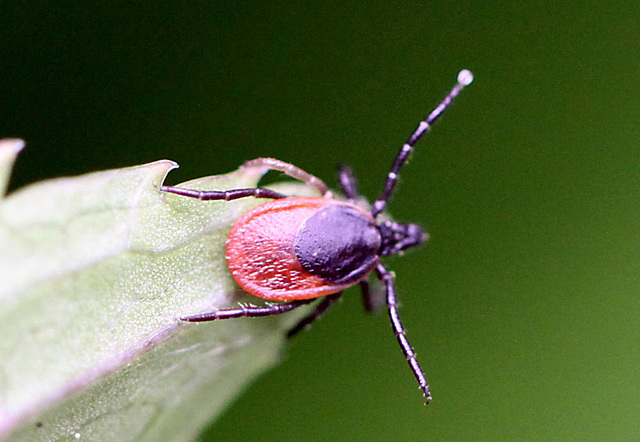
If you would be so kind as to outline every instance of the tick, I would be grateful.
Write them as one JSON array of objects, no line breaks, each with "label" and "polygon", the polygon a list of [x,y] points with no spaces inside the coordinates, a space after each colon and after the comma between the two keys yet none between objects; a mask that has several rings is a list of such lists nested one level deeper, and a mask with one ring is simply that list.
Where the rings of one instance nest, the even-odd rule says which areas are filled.
[{"label": "tick", "polygon": [[233,224],[226,242],[226,259],[229,270],[239,286],[251,295],[270,301],[281,301],[263,306],[244,306],[232,309],[221,309],[210,313],[181,317],[184,321],[199,322],[242,317],[258,317],[282,314],[323,297],[314,310],[288,332],[289,338],[304,329],[317,319],[342,295],[342,291],[356,284],[360,285],[365,308],[372,312],[377,304],[369,288],[367,276],[373,272],[382,283],[386,291],[386,303],[393,332],[428,404],[431,399],[430,389],[399,317],[393,274],[380,263],[381,257],[394,255],[424,242],[427,237],[420,226],[413,224],[402,224],[379,219],[396,185],[399,173],[418,140],[423,136],[464,87],[472,83],[473,75],[469,70],[463,70],[458,74],[457,83],[438,106],[422,121],[401,148],[388,172],[382,193],[368,211],[355,204],[358,197],[356,181],[350,168],[343,166],[339,169],[339,180],[346,200],[335,199],[322,180],[293,165],[270,158],[261,158],[249,161],[240,167],[261,167],[282,172],[317,189],[321,196],[317,197],[288,196],[266,188],[249,188],[220,191],[202,191],[176,187],[161,186],[162,191],[206,201],[217,200],[229,201],[241,198],[252,197],[270,200],[248,211]]}]

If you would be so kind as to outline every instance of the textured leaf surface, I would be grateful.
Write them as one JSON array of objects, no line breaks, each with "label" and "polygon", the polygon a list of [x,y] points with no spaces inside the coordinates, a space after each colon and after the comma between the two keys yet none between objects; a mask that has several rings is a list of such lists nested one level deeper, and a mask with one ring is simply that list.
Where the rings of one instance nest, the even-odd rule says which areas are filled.
[{"label": "textured leaf surface", "polygon": [[[224,242],[232,222],[258,200],[246,199],[233,202],[204,202],[159,192],[157,188],[176,163],[164,160],[140,166],[33,184],[0,200],[0,436],[13,440],[58,440],[82,438],[92,440],[189,440],[251,380],[276,361],[284,341],[282,330],[296,320],[293,316],[199,324],[180,323],[178,317],[236,304],[245,295],[236,288],[224,264]],[[244,169],[227,175],[196,180],[182,185],[202,189],[222,189],[255,186],[265,170]],[[20,141],[6,140],[0,144],[0,190],[5,189],[11,166],[22,145]]]}]

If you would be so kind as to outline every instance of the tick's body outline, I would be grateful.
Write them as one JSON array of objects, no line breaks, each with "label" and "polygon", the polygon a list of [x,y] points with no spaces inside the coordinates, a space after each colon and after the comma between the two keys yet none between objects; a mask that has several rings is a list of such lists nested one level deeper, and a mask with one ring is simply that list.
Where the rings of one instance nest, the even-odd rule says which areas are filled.
[{"label": "tick's body outline", "polygon": [[377,304],[372,299],[367,278],[373,272],[386,288],[386,303],[392,328],[404,355],[428,403],[431,399],[430,389],[423,371],[408,340],[398,312],[393,274],[380,261],[381,257],[396,254],[426,241],[426,235],[418,225],[376,220],[385,208],[397,182],[398,174],[418,140],[431,129],[432,125],[464,87],[473,81],[472,73],[464,69],[458,75],[457,83],[441,103],[419,125],[399,151],[387,176],[382,193],[368,212],[354,204],[358,197],[356,180],[351,169],[343,165],[339,170],[340,185],[347,201],[336,200],[322,180],[291,164],[270,158],[260,158],[246,162],[241,167],[258,167],[282,172],[317,189],[320,197],[290,197],[266,188],[251,188],[222,191],[203,191],[166,186],[159,187],[162,191],[205,201],[220,200],[229,201],[245,197],[266,198],[271,200],[248,211],[235,222],[227,239],[226,256],[228,267],[237,283],[250,294],[271,301],[285,301],[261,306],[244,306],[233,309],[222,309],[209,313],[181,317],[182,321],[199,322],[242,317],[258,317],[282,314],[323,297],[314,310],[289,331],[287,336],[291,337],[308,326],[319,317],[341,296],[344,289],[356,284],[360,285],[366,311],[372,311]]}]

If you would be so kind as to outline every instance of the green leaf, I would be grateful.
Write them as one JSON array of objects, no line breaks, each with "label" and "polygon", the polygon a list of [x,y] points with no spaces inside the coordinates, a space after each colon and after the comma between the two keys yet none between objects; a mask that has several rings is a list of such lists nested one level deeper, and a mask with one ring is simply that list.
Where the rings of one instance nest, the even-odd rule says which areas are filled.
[{"label": "green leaf", "polygon": [[[277,362],[284,343],[284,330],[303,315],[302,311],[271,318],[233,320],[199,324],[185,324],[178,317],[236,305],[246,294],[238,289],[225,267],[224,242],[232,224],[242,212],[261,201],[250,198],[229,202],[205,202],[159,192],[157,188],[176,163],[164,160],[145,165],[41,182],[19,190],[0,201],[0,437],[15,440],[74,440],[78,438],[103,441],[148,440],[190,440],[256,376]],[[224,189],[255,186],[265,170],[261,168],[244,168],[233,173],[191,181],[181,186],[199,189]],[[17,139],[0,142],[0,190],[4,189],[13,162],[22,145]],[[309,189],[298,184],[286,191],[309,195]]]}]

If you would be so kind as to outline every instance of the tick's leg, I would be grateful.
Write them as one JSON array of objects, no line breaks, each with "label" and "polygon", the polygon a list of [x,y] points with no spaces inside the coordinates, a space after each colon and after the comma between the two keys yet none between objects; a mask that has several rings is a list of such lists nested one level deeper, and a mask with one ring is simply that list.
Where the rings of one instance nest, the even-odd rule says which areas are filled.
[{"label": "tick's leg", "polygon": [[363,306],[367,312],[371,313],[375,311],[374,302],[372,298],[371,288],[369,281],[365,279],[359,283],[361,289],[362,295]]},{"label": "tick's leg", "polygon": [[166,192],[188,197],[195,198],[203,201],[216,200],[222,200],[229,201],[246,197],[265,198],[277,199],[286,197],[286,195],[281,194],[272,190],[263,188],[255,188],[235,189],[223,191],[204,191],[168,186],[161,186],[159,190]]},{"label": "tick's leg", "polygon": [[380,263],[376,269],[378,276],[386,286],[387,294],[387,305],[392,327],[402,351],[424,394],[426,405],[432,399],[429,387],[424,374],[417,360],[415,353],[406,336],[406,332],[399,317],[397,306],[397,302],[392,274],[385,269]]},{"label": "tick's leg", "polygon": [[256,159],[245,162],[241,167],[264,167],[268,169],[282,172],[289,176],[316,188],[322,196],[330,197],[331,196],[325,183],[317,177],[308,173],[300,168],[291,164],[272,158],[258,158]]},{"label": "tick's leg", "polygon": [[328,308],[338,299],[342,296],[342,291],[334,294],[326,296],[316,307],[313,312],[312,312],[301,320],[292,328],[287,332],[287,337],[290,338],[309,326],[313,322],[325,313]]},{"label": "tick's leg", "polygon": [[[203,201],[216,200],[223,200],[228,201],[248,197],[277,199],[287,197],[287,196],[272,190],[263,188],[255,188],[235,189],[224,191],[204,191],[168,186],[161,186],[160,190],[166,192],[188,197],[195,198]],[[301,181],[317,189],[322,196],[331,197],[331,194],[323,181],[316,177],[293,165],[282,161],[271,158],[258,158],[245,163],[240,167],[261,167],[282,172],[291,177]]]},{"label": "tick's leg", "polygon": [[340,165],[338,169],[338,174],[340,182],[341,188],[345,196],[348,198],[349,202],[354,203],[358,196],[357,187],[357,181],[354,176],[353,171],[349,166],[345,165]]},{"label": "tick's leg", "polygon": [[277,304],[270,304],[262,307],[250,306],[244,306],[234,309],[221,309],[214,312],[196,315],[184,316],[179,319],[189,322],[203,322],[226,319],[245,317],[258,317],[282,314],[314,301],[316,299],[303,300]]},{"label": "tick's leg", "polygon": [[467,70],[463,70],[458,74],[457,83],[438,106],[430,113],[426,119],[422,121],[400,149],[388,173],[384,188],[378,200],[373,203],[372,216],[375,218],[384,210],[397,182],[399,173],[401,169],[406,163],[410,154],[418,140],[424,135],[430,131],[433,124],[449,106],[462,89],[468,85],[473,81],[473,76],[471,72]]},{"label": "tick's leg", "polygon": [[374,313],[378,311],[384,304],[384,299],[382,296],[383,294],[380,289],[379,284],[374,284],[373,287],[369,280],[366,279],[360,282],[360,289],[361,287],[363,305],[365,309],[368,313]]}]

